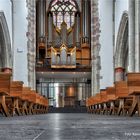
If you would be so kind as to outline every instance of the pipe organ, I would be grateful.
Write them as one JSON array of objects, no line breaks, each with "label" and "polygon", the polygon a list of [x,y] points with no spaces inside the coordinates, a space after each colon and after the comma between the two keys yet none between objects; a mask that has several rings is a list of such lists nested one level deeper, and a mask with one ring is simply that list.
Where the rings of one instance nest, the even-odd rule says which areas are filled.
[{"label": "pipe organ", "polygon": [[75,36],[74,35],[75,39],[75,44],[77,48],[80,47],[80,25],[79,27],[80,23],[80,12],[76,12],[75,15],[75,34],[74,32]]},{"label": "pipe organ", "polygon": [[[90,46],[89,42],[90,36],[89,28],[90,22],[88,16],[86,16],[90,14],[89,4],[90,6],[90,1],[88,0],[83,0],[82,3],[82,11],[78,11],[78,6],[76,9],[75,7],[71,8],[74,4],[73,2],[71,6],[71,1],[60,0],[62,1],[57,0],[58,3],[59,1],[59,6],[54,7],[55,3],[51,5],[46,9],[44,4],[45,0],[39,0],[37,4],[37,21],[37,35],[38,39],[37,48],[37,64],[45,64],[45,66],[51,66],[51,68],[75,68],[78,66],[90,66]],[[71,10],[75,8],[75,10]]]}]

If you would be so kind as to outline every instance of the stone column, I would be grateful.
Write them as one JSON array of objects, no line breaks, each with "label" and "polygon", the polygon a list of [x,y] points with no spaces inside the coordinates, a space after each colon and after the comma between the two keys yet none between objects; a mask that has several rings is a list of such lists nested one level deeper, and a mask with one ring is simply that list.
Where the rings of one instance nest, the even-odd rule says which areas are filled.
[{"label": "stone column", "polygon": [[29,87],[33,88],[31,89],[36,89],[36,79],[35,75],[36,71],[35,72],[36,56],[36,1],[34,0],[27,0],[26,3],[27,1],[28,14],[28,18],[27,16],[28,22],[28,32],[27,36],[28,40],[27,44],[29,45],[27,45],[28,51],[28,79]]},{"label": "stone column", "polygon": [[128,72],[135,72],[135,0],[129,0],[129,42],[128,57]]},{"label": "stone column", "polygon": [[140,1],[139,0],[135,0],[135,72],[140,72]]},{"label": "stone column", "polygon": [[99,40],[100,34],[99,36],[100,32],[99,27],[100,27],[99,23],[99,19],[98,4],[98,0],[91,0],[91,67],[92,69],[91,74],[92,72],[91,77],[91,94],[92,96],[98,93],[99,93],[100,89],[100,63],[99,59],[100,61],[99,53],[100,45]]}]

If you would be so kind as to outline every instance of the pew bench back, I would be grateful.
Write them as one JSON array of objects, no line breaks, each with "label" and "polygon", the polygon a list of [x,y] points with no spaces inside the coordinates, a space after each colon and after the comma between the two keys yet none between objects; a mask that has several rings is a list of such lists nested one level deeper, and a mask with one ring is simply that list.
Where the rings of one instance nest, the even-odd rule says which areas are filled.
[{"label": "pew bench back", "polygon": [[10,86],[11,74],[7,73],[4,73],[0,72],[0,95],[9,95],[10,91]]}]

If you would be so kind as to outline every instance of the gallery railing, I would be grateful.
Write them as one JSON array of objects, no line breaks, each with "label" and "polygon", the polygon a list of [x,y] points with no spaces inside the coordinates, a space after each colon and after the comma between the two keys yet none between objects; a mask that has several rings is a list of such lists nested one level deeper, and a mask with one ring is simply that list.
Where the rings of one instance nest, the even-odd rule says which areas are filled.
[{"label": "gallery railing", "polygon": [[57,69],[62,68],[91,68],[91,59],[85,58],[77,58],[76,61],[75,65],[71,65],[71,64],[66,62],[65,65],[60,64],[62,63],[53,64],[53,67],[52,66],[52,61],[50,57],[49,57],[47,58],[46,58],[40,61],[37,61],[36,66],[37,67],[51,68],[57,68],[55,69],[59,68]]}]

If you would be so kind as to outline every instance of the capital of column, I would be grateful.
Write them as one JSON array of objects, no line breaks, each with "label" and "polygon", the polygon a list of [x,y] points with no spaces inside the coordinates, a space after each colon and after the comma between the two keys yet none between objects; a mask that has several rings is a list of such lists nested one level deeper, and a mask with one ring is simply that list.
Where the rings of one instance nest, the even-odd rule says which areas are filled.
[{"label": "capital of column", "polygon": [[2,72],[7,73],[12,73],[12,69],[7,67],[3,68],[2,67]]},{"label": "capital of column", "polygon": [[124,75],[125,69],[122,67],[119,67],[115,68],[115,81],[123,81],[124,79]]}]

